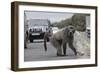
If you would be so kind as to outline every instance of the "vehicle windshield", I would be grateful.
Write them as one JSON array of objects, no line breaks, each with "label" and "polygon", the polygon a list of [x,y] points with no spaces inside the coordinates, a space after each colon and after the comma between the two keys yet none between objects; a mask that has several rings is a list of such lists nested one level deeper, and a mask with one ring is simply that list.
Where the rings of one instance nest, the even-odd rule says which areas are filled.
[{"label": "vehicle windshield", "polygon": [[48,26],[48,24],[34,24],[31,26]]}]

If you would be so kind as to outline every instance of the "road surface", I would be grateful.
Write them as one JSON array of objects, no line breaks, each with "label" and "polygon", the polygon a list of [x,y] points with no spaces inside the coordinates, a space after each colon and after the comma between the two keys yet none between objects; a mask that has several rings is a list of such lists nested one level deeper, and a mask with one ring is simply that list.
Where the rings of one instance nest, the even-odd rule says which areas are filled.
[{"label": "road surface", "polygon": [[67,51],[67,56],[56,56],[56,50],[48,41],[47,46],[48,50],[45,52],[44,48],[43,44],[44,46],[43,41],[44,40],[39,40],[37,41],[37,40],[33,42],[35,43],[30,43],[28,44],[28,48],[24,50],[24,61],[41,61],[54,60],[65,60],[69,59],[67,60],[72,59],[82,59],[91,57],[87,55],[81,56],[77,55],[79,56],[74,56],[74,55],[73,51],[69,48],[67,48],[66,53]]}]

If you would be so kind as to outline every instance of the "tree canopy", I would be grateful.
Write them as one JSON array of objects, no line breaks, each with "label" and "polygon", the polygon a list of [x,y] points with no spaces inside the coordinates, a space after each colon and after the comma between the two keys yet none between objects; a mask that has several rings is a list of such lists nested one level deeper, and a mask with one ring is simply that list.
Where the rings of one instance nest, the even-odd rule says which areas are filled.
[{"label": "tree canopy", "polygon": [[52,26],[55,27],[61,28],[65,27],[69,25],[73,25],[78,31],[85,31],[86,29],[86,16],[88,15],[84,14],[74,14],[71,18],[63,20],[62,21],[53,23]]}]

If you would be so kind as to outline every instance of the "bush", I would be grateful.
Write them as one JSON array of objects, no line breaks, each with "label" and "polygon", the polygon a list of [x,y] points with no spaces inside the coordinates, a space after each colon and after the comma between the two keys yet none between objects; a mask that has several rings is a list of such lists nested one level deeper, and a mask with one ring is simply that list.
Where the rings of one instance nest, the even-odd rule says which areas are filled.
[{"label": "bush", "polygon": [[75,28],[79,31],[85,31],[86,29],[86,18],[85,20],[86,16],[87,15],[81,14],[76,14],[72,16],[72,23],[74,27],[75,25]]},{"label": "bush", "polygon": [[54,27],[62,28],[65,27],[69,25],[73,25],[76,29],[76,30],[81,31],[85,31],[86,29],[86,18],[85,20],[86,15],[84,14],[75,14],[71,17],[73,18],[66,19],[59,22],[56,22],[51,25]]}]

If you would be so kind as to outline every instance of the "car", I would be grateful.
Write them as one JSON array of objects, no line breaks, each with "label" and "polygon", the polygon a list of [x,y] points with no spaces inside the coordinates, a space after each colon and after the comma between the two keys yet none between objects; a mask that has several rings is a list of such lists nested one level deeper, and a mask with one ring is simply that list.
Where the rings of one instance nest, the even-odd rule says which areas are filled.
[{"label": "car", "polygon": [[30,19],[29,22],[29,37],[30,43],[33,43],[34,40],[43,39],[44,37],[45,32],[51,27],[49,27],[50,25],[50,21],[46,19]]},{"label": "car", "polygon": [[32,28],[34,29],[30,29],[29,32],[29,39],[32,44],[33,40],[38,39],[42,39],[44,34],[45,33],[41,31],[43,30],[39,28]]},{"label": "car", "polygon": [[90,31],[90,28],[88,26],[86,29],[87,37],[90,38],[90,33],[91,35]]}]

